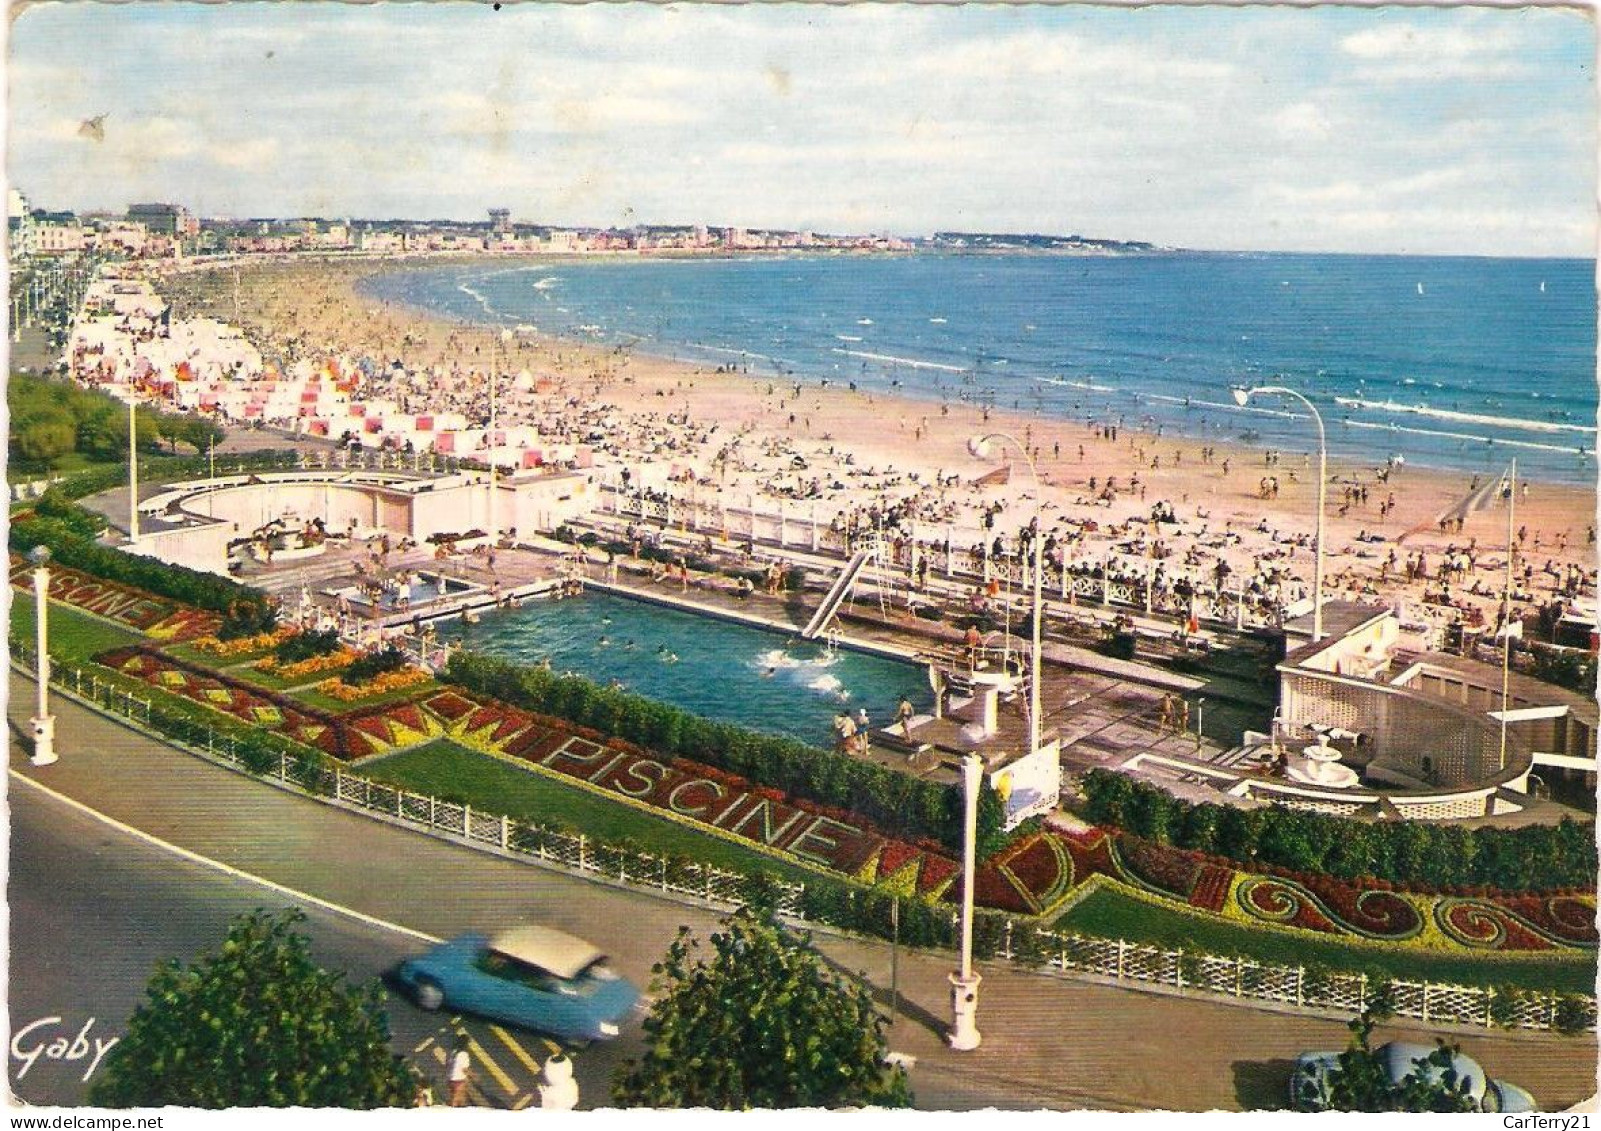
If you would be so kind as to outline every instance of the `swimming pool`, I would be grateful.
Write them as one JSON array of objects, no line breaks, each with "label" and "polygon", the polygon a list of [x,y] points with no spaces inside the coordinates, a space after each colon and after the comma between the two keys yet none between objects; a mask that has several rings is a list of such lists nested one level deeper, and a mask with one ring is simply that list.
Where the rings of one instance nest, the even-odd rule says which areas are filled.
[{"label": "swimming pool", "polygon": [[442,637],[463,640],[470,649],[530,665],[549,658],[553,670],[576,672],[604,685],[619,680],[628,690],[709,717],[827,747],[833,741],[832,720],[837,711],[866,709],[876,725],[888,724],[902,695],[921,711],[931,709],[932,695],[924,669],[914,664],[789,638],[782,634],[609,594],[592,592],[579,599],[528,602],[522,608],[485,612],[479,625],[441,624]]}]

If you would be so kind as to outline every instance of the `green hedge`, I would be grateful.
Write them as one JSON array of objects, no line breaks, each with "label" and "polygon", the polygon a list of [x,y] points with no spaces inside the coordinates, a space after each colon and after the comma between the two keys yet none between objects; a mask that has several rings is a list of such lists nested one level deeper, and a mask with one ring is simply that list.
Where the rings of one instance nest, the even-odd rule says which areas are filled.
[{"label": "green hedge", "polygon": [[[890,833],[912,839],[929,838],[951,848],[960,848],[963,798],[960,785],[943,785],[919,780],[893,770],[830,753],[788,738],[760,734],[731,724],[711,720],[651,699],[602,686],[578,676],[567,676],[467,652],[454,652],[443,677],[468,689],[535,712],[554,716],[621,738],[668,756],[678,756],[721,768],[799,798],[857,813]],[[986,855],[1004,844],[1002,803],[986,783],[981,794],[979,812],[979,848]]]},{"label": "green hedge", "polygon": [[1370,822],[1272,806],[1249,810],[1227,805],[1186,802],[1157,787],[1109,770],[1093,769],[1082,777],[1086,818],[1096,824],[1115,827],[1156,842],[1218,855],[1248,865],[1263,863],[1304,872],[1320,872],[1347,879],[1366,876],[1422,888],[1493,887],[1505,891],[1530,892],[1595,886],[1597,865],[1594,824],[1564,819],[1556,825],[1533,825],[1515,828],[1476,827],[1420,821]]},{"label": "green hedge", "polygon": [[80,532],[80,524],[65,519],[36,516],[13,522],[8,535],[9,549],[24,555],[40,544],[50,549],[53,561],[62,566],[233,618],[249,610],[251,624],[270,626],[274,615],[266,594],[225,577],[186,568],[148,556],[133,554],[102,545]]}]

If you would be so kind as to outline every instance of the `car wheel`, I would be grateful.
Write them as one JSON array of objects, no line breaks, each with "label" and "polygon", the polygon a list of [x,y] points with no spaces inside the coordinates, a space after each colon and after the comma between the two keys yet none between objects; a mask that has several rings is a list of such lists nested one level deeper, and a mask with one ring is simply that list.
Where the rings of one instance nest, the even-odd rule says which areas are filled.
[{"label": "car wheel", "polygon": [[444,993],[441,987],[433,981],[427,980],[422,980],[417,983],[414,993],[414,1000],[421,1009],[431,1012],[439,1010],[444,1005]]}]

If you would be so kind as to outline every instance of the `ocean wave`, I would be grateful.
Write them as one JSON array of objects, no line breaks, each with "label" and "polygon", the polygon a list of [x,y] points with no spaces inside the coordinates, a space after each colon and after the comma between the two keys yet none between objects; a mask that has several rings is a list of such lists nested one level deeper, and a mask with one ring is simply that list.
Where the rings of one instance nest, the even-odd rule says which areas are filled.
[{"label": "ocean wave", "polygon": [[532,288],[537,291],[547,291],[551,289],[561,282],[561,277],[557,276],[545,276],[536,281],[532,284]]},{"label": "ocean wave", "polygon": [[964,373],[969,371],[964,367],[871,352],[835,348],[831,351],[838,354],[906,366],[910,368],[935,370],[956,373]]},{"label": "ocean wave", "polygon": [[1595,435],[1597,431],[1596,427],[1511,417],[1505,417],[1433,408],[1428,406],[1407,404],[1391,401],[1374,401],[1357,398],[1336,396],[1335,401],[1339,405],[1373,411],[1412,414],[1461,423],[1486,425],[1492,427],[1542,432],[1574,432]]},{"label": "ocean wave", "polygon": [[1346,420],[1341,423],[1349,427],[1390,433],[1416,435],[1458,440],[1490,446],[1514,448],[1589,456],[1594,454],[1594,450],[1578,446],[1568,446],[1502,438],[1432,429],[1416,428],[1390,424]]},{"label": "ocean wave", "polygon": [[459,282],[456,289],[477,301],[487,315],[497,318],[501,315],[483,294],[465,282]]},{"label": "ocean wave", "polygon": [[1077,381],[1060,378],[1037,376],[1032,379],[1036,382],[1054,386],[1109,393],[1122,391],[1115,387],[1100,385],[1090,381]]},{"label": "ocean wave", "polygon": [[835,338],[840,341],[851,343],[858,343],[864,340],[862,337],[842,334],[836,334]]}]

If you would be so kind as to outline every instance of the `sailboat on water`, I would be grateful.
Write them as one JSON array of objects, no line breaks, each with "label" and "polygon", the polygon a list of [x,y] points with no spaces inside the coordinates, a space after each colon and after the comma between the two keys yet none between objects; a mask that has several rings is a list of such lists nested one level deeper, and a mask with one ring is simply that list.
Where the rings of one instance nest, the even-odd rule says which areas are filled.
[{"label": "sailboat on water", "polygon": [[1416,287],[1418,296],[1422,296],[1426,293],[1422,282],[1417,282]]}]

